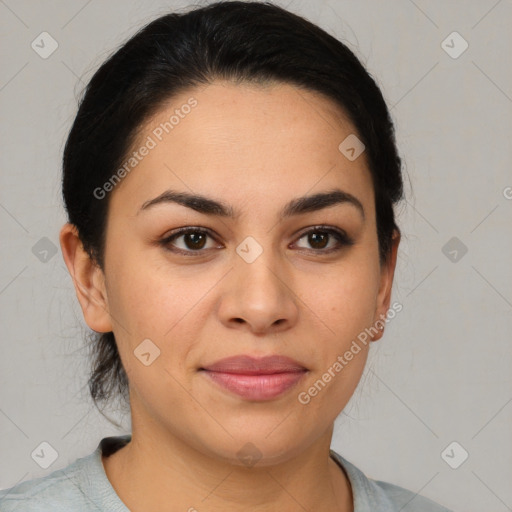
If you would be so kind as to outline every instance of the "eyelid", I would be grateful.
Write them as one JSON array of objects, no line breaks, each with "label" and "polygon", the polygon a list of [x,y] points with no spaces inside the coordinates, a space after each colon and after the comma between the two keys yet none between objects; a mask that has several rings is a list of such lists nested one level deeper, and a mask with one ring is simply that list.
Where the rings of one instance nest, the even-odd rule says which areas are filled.
[{"label": "eyelid", "polygon": [[[165,235],[162,239],[158,240],[157,243],[165,248],[175,239],[179,238],[181,236],[191,233],[198,233],[206,235],[216,241],[218,240],[211,229],[199,226],[186,226],[184,227],[178,228]],[[180,254],[195,254],[199,255],[207,251],[204,249],[194,251],[192,250],[185,250],[176,248],[174,249],[168,249],[172,252]]]},{"label": "eyelid", "polygon": [[338,252],[344,248],[355,244],[355,240],[348,235],[346,231],[340,228],[328,225],[313,225],[301,230],[296,237],[298,241],[308,234],[317,232],[326,233],[332,237],[336,238],[338,242],[338,247],[325,250],[321,249],[307,249],[299,248],[301,250],[318,254],[329,254],[334,252]]},{"label": "eyelid", "polygon": [[[337,240],[339,246],[329,249],[311,249],[299,248],[299,251],[303,251],[320,255],[327,254],[340,251],[345,247],[351,246],[355,243],[354,239],[347,234],[345,230],[334,226],[326,225],[313,225],[304,228],[294,235],[296,241],[298,241],[310,233],[317,232],[326,233]],[[172,231],[157,242],[165,248],[175,239],[180,237],[189,233],[198,233],[206,235],[218,242],[217,238],[211,229],[200,226],[185,226]],[[198,256],[206,253],[209,249],[190,250],[186,250],[176,248],[167,250],[179,254],[194,255]]]}]

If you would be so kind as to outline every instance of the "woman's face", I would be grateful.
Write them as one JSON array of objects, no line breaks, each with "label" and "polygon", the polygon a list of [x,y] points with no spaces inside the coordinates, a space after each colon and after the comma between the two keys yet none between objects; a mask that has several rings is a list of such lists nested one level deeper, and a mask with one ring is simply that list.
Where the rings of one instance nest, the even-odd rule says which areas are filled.
[{"label": "woman's face", "polygon": [[[395,259],[382,268],[379,263],[373,188],[364,151],[358,158],[355,130],[330,101],[310,92],[283,84],[266,88],[218,81],[206,87],[192,89],[172,99],[143,129],[133,150],[138,152],[121,182],[113,187],[109,208],[105,258],[105,311],[83,310],[91,328],[110,323],[129,379],[133,426],[157,436],[171,436],[204,453],[237,463],[238,454],[246,443],[252,443],[262,458],[260,464],[271,464],[302,451],[328,432],[355,390],[366,361],[370,338],[348,362],[344,357],[360,334],[388,311]],[[264,398],[241,396],[218,385],[201,368],[233,355],[283,355],[294,359],[307,369],[295,385],[276,396]],[[221,204],[234,216],[219,215],[216,207],[205,213],[169,200],[151,201],[168,191],[203,196]],[[298,199],[337,190],[352,195],[361,207],[350,201],[326,202],[315,207],[287,211],[286,205]],[[174,231],[185,226],[208,232],[177,235],[173,240],[164,242]],[[353,244],[337,241],[335,231],[343,231]]]}]

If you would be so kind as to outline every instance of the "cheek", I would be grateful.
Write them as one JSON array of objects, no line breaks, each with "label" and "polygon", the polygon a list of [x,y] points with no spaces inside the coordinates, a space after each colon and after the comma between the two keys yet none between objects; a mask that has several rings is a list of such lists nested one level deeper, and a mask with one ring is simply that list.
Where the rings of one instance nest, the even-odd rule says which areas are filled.
[{"label": "cheek", "polygon": [[[194,307],[205,293],[200,286],[192,286],[192,280],[164,277],[163,269],[159,270],[149,264],[143,265],[133,261],[126,261],[111,274],[110,284],[113,294],[109,298],[110,313],[115,320],[115,334],[123,365],[129,377],[130,385],[148,405],[158,397],[159,402],[163,401],[174,411],[183,403],[187,403],[187,393],[176,383],[175,377],[182,372],[188,353],[194,344],[200,337],[198,333],[200,322],[197,322]],[[149,365],[144,365],[142,353],[149,353]],[[162,393],[159,391],[171,389],[173,393]]]},{"label": "cheek", "polygon": [[346,260],[336,269],[331,271],[323,277],[319,275],[311,283],[312,277],[306,277],[302,287],[307,294],[304,299],[305,304],[311,305],[312,311],[328,329],[328,337],[335,340],[338,349],[342,348],[343,343],[348,343],[362,331],[372,323],[375,311],[379,285],[379,278],[378,269],[372,259],[367,257],[363,254],[357,256],[354,252],[354,257]]},{"label": "cheek", "polygon": [[[323,335],[317,334],[311,361],[315,361],[314,372],[307,388],[301,390],[306,393],[304,400],[309,402],[306,407],[309,412],[316,411],[320,414],[333,414],[333,420],[350,399],[363,373],[370,344],[370,338],[365,331],[373,322],[378,290],[378,268],[373,259],[362,253],[358,254],[354,252],[354,256],[345,260],[336,270],[323,277],[316,276],[315,286],[311,286],[311,275],[301,288],[309,293],[304,296],[304,302],[312,305],[314,322],[321,327]],[[339,406],[333,408],[332,404]]]},{"label": "cheek", "polygon": [[159,268],[135,251],[125,251],[132,254],[113,255],[111,260],[116,262],[109,268],[108,293],[109,310],[118,323],[124,322],[127,330],[131,333],[148,337],[162,337],[183,314],[183,310],[190,296],[190,291],[177,275],[175,279],[169,279],[167,270]]},{"label": "cheek", "polygon": [[307,384],[300,389],[302,393],[299,402],[304,405],[304,414],[323,417],[327,421],[334,421],[353,395],[364,370],[370,345],[370,339],[365,329],[371,325],[375,308],[376,285],[371,278],[372,272],[360,270],[341,272],[337,275],[338,283],[330,284],[323,294],[315,294],[311,299],[316,315],[321,321],[323,336],[317,336],[311,358],[314,362],[313,373]]},{"label": "cheek", "polygon": [[201,338],[201,326],[205,324],[208,305],[208,293],[219,279],[211,273],[194,273],[188,268],[171,270],[162,266],[161,262],[153,262],[144,258],[140,261],[134,257],[117,260],[119,264],[109,273],[109,309],[114,321],[116,338],[122,351],[129,355],[136,349],[143,340],[150,339],[160,351],[158,364],[165,364],[165,368],[178,368],[183,365],[188,353]]}]

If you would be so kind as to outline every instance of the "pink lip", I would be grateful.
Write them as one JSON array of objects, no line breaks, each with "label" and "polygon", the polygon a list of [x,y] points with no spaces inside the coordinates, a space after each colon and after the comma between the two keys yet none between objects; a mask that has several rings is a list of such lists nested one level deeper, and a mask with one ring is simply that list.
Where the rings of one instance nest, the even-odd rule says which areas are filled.
[{"label": "pink lip", "polygon": [[240,356],[234,356],[222,359],[210,365],[202,367],[201,369],[214,372],[231,373],[250,375],[260,375],[303,371],[307,369],[298,362],[286,356],[276,355],[261,357],[254,357],[247,355]]},{"label": "pink lip", "polygon": [[261,358],[256,358],[249,356],[232,356],[200,369],[218,385],[246,399],[260,401],[273,399],[297,384],[301,380],[308,370],[296,361],[285,356],[269,356]]}]

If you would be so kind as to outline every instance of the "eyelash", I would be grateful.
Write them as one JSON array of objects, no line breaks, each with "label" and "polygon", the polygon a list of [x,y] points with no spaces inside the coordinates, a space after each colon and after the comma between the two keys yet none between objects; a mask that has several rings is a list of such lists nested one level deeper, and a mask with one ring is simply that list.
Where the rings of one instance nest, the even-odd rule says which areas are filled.
[{"label": "eyelash", "polygon": [[[329,254],[337,252],[346,247],[354,245],[354,240],[341,230],[320,226],[315,226],[307,231],[302,233],[298,239],[299,240],[312,233],[319,233],[331,235],[337,240],[339,246],[329,249],[301,249],[299,250],[321,254]],[[175,253],[194,257],[199,256],[208,249],[191,250],[171,249],[168,247],[172,241],[184,235],[192,233],[206,235],[215,239],[208,229],[196,227],[185,227],[177,230],[157,243],[168,250]]]}]

